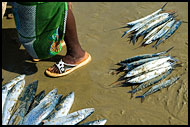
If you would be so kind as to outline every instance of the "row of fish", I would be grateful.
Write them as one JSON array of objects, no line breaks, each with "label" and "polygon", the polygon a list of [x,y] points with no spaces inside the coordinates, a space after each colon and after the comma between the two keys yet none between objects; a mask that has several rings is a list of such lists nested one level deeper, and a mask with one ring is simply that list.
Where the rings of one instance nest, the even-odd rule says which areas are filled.
[{"label": "row of fish", "polygon": [[167,3],[166,3],[162,8],[158,10],[147,16],[137,20],[127,23],[127,26],[121,28],[131,27],[130,28],[130,29],[124,32],[124,33],[122,36],[123,38],[126,34],[131,33],[130,37],[134,45],[138,37],[143,36],[144,36],[143,42],[142,42],[141,46],[145,46],[157,41],[157,42],[153,47],[157,48],[161,43],[167,39],[178,29],[182,22],[183,21],[177,20],[175,20],[175,15],[174,17],[175,12],[163,12],[163,8],[165,7]]},{"label": "row of fish", "polygon": [[[80,123],[80,122],[84,120],[94,112],[94,108],[88,108],[82,109],[72,113],[68,113],[74,101],[74,92],[69,93],[68,95],[62,98],[62,94],[57,94],[57,90],[56,88],[51,91],[46,95],[44,90],[42,91],[37,95],[36,94],[37,89],[38,85],[38,81],[34,81],[34,82],[26,86],[25,85],[25,75],[20,75],[15,78],[2,86],[2,125],[76,125]],[[81,124],[82,125],[103,125],[105,124],[107,120],[106,119],[102,119],[100,120],[96,120]]]},{"label": "row of fish", "polygon": [[[132,86],[132,90],[128,92],[133,95],[133,94],[141,90],[159,82],[166,78],[179,64],[176,64],[178,60],[171,56],[167,55],[166,55],[173,47],[165,51],[161,52],[152,54],[146,54],[140,55],[126,59],[116,64],[120,66],[116,71],[117,73],[124,72],[124,75],[116,82],[111,85],[115,84],[115,86]],[[142,102],[146,96],[155,92],[163,88],[167,87],[171,85],[179,79],[179,75],[178,77],[172,78],[159,84],[154,86],[149,90],[141,96],[137,96],[137,98],[142,98]],[[139,85],[135,88],[133,87],[137,85]],[[122,85],[118,85],[118,83],[120,84]]]}]

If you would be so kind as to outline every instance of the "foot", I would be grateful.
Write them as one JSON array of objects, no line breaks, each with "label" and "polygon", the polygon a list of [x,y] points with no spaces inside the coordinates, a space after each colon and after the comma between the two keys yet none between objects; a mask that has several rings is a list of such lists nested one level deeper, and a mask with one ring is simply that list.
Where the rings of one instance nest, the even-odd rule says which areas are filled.
[{"label": "foot", "polygon": [[[87,56],[85,52],[82,52],[81,54],[73,56],[71,55],[67,55],[62,57],[62,61],[68,64],[78,64],[84,60],[84,58],[85,60]],[[52,73],[58,73],[59,74],[60,73],[56,65],[54,63],[54,65],[46,70],[50,71]]]}]

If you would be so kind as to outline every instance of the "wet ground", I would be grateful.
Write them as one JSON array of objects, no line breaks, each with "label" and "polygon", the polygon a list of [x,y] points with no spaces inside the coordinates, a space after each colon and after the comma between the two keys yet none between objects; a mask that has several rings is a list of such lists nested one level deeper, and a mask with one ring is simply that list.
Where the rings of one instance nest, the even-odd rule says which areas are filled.
[{"label": "wet ground", "polygon": [[[57,88],[59,94],[63,94],[64,96],[73,91],[75,92],[75,100],[70,112],[73,112],[80,109],[91,107],[95,108],[95,112],[83,122],[106,118],[107,120],[107,125],[147,125],[164,125],[184,125],[188,124],[188,23],[183,23],[177,31],[172,36],[159,46],[157,50],[153,49],[152,45],[136,49],[140,43],[133,46],[126,37],[121,39],[122,34],[126,29],[122,29],[111,31],[109,30],[125,25],[125,23],[141,18],[159,9],[165,3],[157,2],[141,2],[137,3],[125,2],[73,2],[73,11],[77,25],[78,37],[83,48],[91,54],[92,60],[89,64],[64,77],[58,78],[51,78],[46,76],[43,72],[57,61],[66,53],[66,47],[56,56],[50,59],[39,62],[32,62],[29,56],[23,46],[19,44],[17,37],[14,20],[5,18],[2,21],[2,68],[3,84],[8,81],[21,74],[26,74],[26,85],[36,80],[39,80],[39,85],[37,93],[44,89],[47,93],[52,89]],[[118,79],[122,75],[112,75],[111,73],[113,68],[117,68],[116,63],[130,57],[142,54],[154,53],[166,50],[174,46],[174,48],[168,54],[176,57],[182,65],[181,67],[177,67],[168,78],[184,73],[184,75],[171,87],[160,91],[147,97],[143,103],[141,103],[140,99],[132,98],[128,91],[132,89],[129,87],[123,87],[111,88],[109,85]],[[188,21],[188,3],[180,2],[169,2],[165,8],[167,10],[176,10],[178,15],[175,19],[180,19],[184,21]],[[148,89],[145,89],[137,93],[136,95],[141,95]]]}]

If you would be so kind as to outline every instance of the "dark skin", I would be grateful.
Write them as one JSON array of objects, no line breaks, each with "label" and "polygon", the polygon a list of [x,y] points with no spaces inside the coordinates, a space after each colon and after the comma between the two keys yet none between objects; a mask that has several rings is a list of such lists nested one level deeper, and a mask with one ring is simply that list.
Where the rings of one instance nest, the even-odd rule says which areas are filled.
[{"label": "dark skin", "polygon": [[[64,39],[65,43],[66,43],[67,51],[66,55],[62,57],[62,59],[65,63],[72,64],[76,64],[78,63],[84,58],[85,52],[81,47],[78,39],[76,27],[75,19],[73,14],[71,10],[71,4],[72,3],[68,2],[68,13],[66,27],[66,31]],[[59,71],[56,65],[51,66],[53,67],[48,68],[49,71],[55,73],[59,73]]]}]

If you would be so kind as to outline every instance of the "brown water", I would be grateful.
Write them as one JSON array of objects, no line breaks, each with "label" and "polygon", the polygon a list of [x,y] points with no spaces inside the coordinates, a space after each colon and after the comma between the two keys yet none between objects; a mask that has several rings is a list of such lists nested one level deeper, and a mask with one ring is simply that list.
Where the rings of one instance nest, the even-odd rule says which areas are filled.
[{"label": "brown water", "polygon": [[[4,17],[2,25],[2,34],[3,38],[2,43],[2,74],[4,79],[3,83],[8,81],[21,74],[27,74],[26,79],[26,85],[36,80],[39,80],[39,85],[37,93],[44,89],[47,93],[54,88],[58,88],[58,93],[65,96],[73,90],[75,93],[75,100],[70,112],[73,112],[80,109],[92,107],[95,108],[95,112],[83,122],[100,119],[107,119],[107,125],[155,125],[159,124],[184,125],[188,125],[188,24],[184,22],[175,33],[175,34],[158,47],[158,51],[149,46],[136,49],[140,43],[137,43],[134,47],[127,38],[121,38],[122,33],[128,29],[122,29],[111,31],[109,30],[117,27],[124,26],[127,22],[135,20],[145,16],[155,11],[165,4],[163,3],[159,2],[141,2],[137,3],[133,2],[73,2],[73,11],[77,25],[78,35],[82,47],[91,54],[92,58],[91,63],[64,77],[58,78],[51,78],[44,75],[44,71],[55,63],[61,56],[57,56],[47,61],[43,61],[35,63],[30,61],[28,55],[22,46],[17,43],[17,39],[14,21]],[[113,64],[130,57],[142,54],[154,53],[166,50],[173,46],[175,47],[169,53],[169,55],[174,56],[182,63],[182,67],[177,67],[169,77],[185,73],[172,87],[160,91],[147,97],[143,103],[141,103],[140,99],[130,98],[131,94],[127,93],[132,88],[128,87],[124,87],[110,88],[110,84],[118,79],[120,75],[111,75],[111,69],[119,67]],[[165,8],[167,10],[176,10],[178,15],[176,18],[184,21],[188,21],[188,3],[182,2],[169,2]],[[148,89],[145,89],[137,93],[136,95],[141,95]],[[65,47],[62,52],[59,55],[65,54]]]}]

